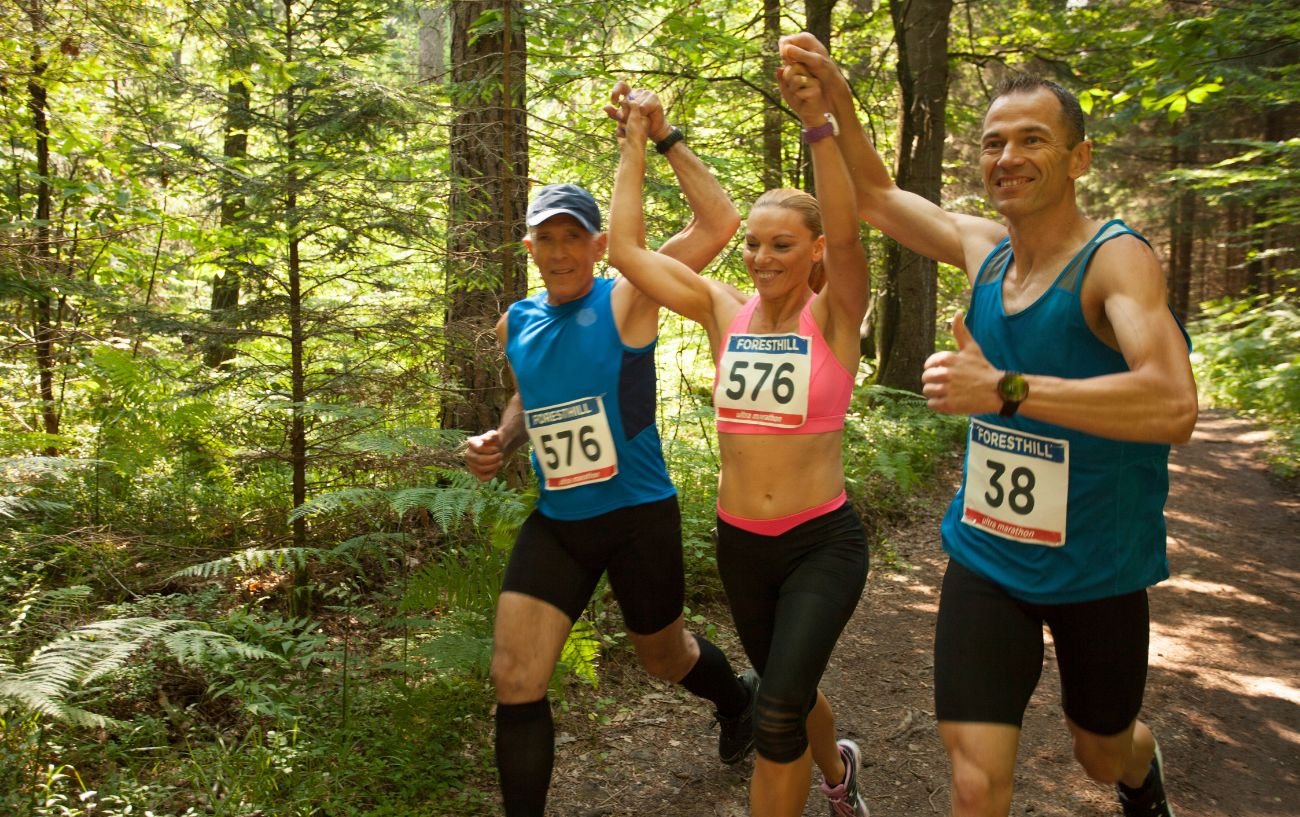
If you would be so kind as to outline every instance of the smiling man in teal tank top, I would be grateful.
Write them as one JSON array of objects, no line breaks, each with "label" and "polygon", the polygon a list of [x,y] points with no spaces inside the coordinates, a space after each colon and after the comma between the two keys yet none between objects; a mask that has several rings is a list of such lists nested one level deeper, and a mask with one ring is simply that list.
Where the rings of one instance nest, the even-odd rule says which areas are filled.
[{"label": "smiling man in teal tank top", "polygon": [[951,814],[955,817],[1002,817],[1010,812],[1021,718],[1043,667],[1043,625],[1051,628],[1063,687],[1062,703],[1077,758],[1089,777],[1115,786],[1125,817],[1171,817],[1158,745],[1139,717],[1147,672],[1149,628],[1146,588],[1167,577],[1164,518],[1169,446],[1190,438],[1198,412],[1187,337],[1167,306],[1164,273],[1146,240],[1118,220],[1096,221],[1079,210],[1074,185],[1088,171],[1092,153],[1078,100],[1060,85],[1032,77],[1014,76],[994,94],[983,123],[980,165],[985,190],[1003,221],[955,213],[896,186],[859,122],[847,83],[817,40],[805,34],[790,39],[833,100],[843,150],[853,168],[860,216],[913,251],[966,270],[973,288],[969,314],[952,321],[958,350],[935,353],[925,364],[922,387],[932,410],[971,416],[963,482],[944,519],[941,535],[950,560],[942,591],[935,646],[936,716],[951,766]]}]

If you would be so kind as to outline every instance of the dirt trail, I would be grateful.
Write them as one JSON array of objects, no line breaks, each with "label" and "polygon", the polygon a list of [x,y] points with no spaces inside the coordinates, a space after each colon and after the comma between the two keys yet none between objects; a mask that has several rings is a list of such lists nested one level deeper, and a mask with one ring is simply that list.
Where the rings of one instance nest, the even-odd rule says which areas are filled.
[{"label": "dirt trail", "polygon": [[[1300,808],[1300,498],[1270,482],[1258,457],[1267,433],[1224,413],[1204,413],[1192,442],[1174,449],[1168,510],[1171,579],[1151,590],[1152,626],[1151,666],[1144,715],[1161,740],[1172,801],[1180,817],[1297,817]],[[947,767],[931,713],[931,639],[944,558],[938,543],[937,519],[953,486],[940,486],[930,519],[888,534],[900,563],[895,569],[874,563],[867,593],[838,647],[822,686],[832,700],[842,734],[855,738],[864,749],[863,786],[875,817],[947,815]],[[752,761],[730,768],[718,765],[707,709],[678,689],[652,683],[632,666],[613,666],[601,689],[582,693],[579,703],[556,717],[560,744],[548,813],[560,817],[610,817],[658,815],[673,817],[742,817],[747,814],[747,783]],[[1049,657],[1042,682],[1031,703],[1022,740],[1013,815],[1032,817],[1109,817],[1120,814],[1110,789],[1087,780],[1075,764],[1061,716],[1054,661]],[[814,791],[804,815],[827,815],[824,799]],[[725,631],[717,639],[730,656],[742,655]],[[713,621],[728,621],[725,610],[708,611]]]}]

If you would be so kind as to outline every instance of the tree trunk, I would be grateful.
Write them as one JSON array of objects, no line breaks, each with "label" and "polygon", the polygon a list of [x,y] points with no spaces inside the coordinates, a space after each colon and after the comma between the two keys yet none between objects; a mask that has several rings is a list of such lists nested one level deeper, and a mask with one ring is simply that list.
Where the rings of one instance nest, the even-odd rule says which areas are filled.
[{"label": "tree trunk", "polygon": [[763,142],[763,189],[776,189],[784,186],[782,154],[782,127],[784,123],[784,116],[780,103],[780,96],[775,86],[775,73],[781,62],[778,46],[781,33],[780,0],[764,0],[763,11],[765,44],[764,67],[766,77],[771,83],[771,97],[764,99]]},{"label": "tree trunk", "polygon": [[[1186,185],[1182,185],[1170,204],[1169,295],[1171,307],[1180,321],[1186,322],[1190,309],[1190,297],[1196,220],[1197,216],[1196,193]],[[1174,168],[1195,166],[1199,151],[1195,141],[1195,131],[1186,128],[1170,147],[1171,163]]]},{"label": "tree trunk", "polygon": [[[36,239],[33,256],[38,278],[43,280],[52,274],[54,264],[50,230],[52,207],[49,159],[49,135],[47,90],[42,81],[47,65],[38,46],[31,56],[32,75],[28,82],[28,106],[32,115],[38,178],[37,186]],[[43,451],[48,456],[57,456],[60,450],[52,441],[60,432],[60,414],[54,392],[55,368],[55,334],[54,297],[48,287],[42,287],[33,304],[35,331],[34,351],[41,405],[42,430],[50,439]],[[32,2],[27,9],[35,39],[39,42],[44,28],[43,12],[38,2]]]},{"label": "tree trunk", "polygon": [[445,71],[446,20],[447,14],[447,7],[441,3],[428,7],[418,9],[419,22],[417,72],[417,78],[422,83],[437,81]]},{"label": "tree trunk", "polygon": [[[892,0],[890,7],[899,54],[897,71],[901,89],[900,133],[895,179],[899,187],[939,203],[942,187],[942,163],[945,134],[945,112],[948,78],[948,29],[952,0]],[[920,393],[923,362],[934,351],[937,289],[937,264],[890,241],[887,253],[885,290],[880,301],[878,383]]]},{"label": "tree trunk", "polygon": [[[284,221],[284,232],[287,237],[287,306],[290,341],[290,387],[291,407],[289,437],[292,500],[293,508],[300,508],[307,501],[308,434],[305,405],[307,399],[305,342],[306,332],[303,299],[299,200],[298,196],[300,181],[295,166],[299,157],[297,110],[298,98],[296,86],[290,85],[284,94],[285,112],[285,157],[287,170]],[[311,577],[307,564],[297,564],[293,572],[290,608],[292,616],[306,615],[310,608]],[[293,59],[296,40],[292,0],[283,0],[285,16],[285,59]],[[292,521],[292,540],[295,548],[304,548],[308,545],[306,517],[298,516]]]},{"label": "tree trunk", "polygon": [[[831,51],[831,16],[836,0],[805,0],[805,12],[806,30],[813,35]],[[811,152],[803,148],[800,141],[800,175],[803,181],[803,189],[811,195],[816,195],[815,177],[813,170]]]},{"label": "tree trunk", "polygon": [[[223,231],[234,232],[245,214],[246,206],[237,169],[248,156],[248,131],[252,127],[251,106],[251,89],[247,82],[239,80],[230,83],[227,92],[223,152],[226,168],[220,179],[221,194],[220,221]],[[217,368],[234,357],[235,351],[232,334],[240,299],[242,251],[237,245],[225,250],[222,273],[213,277],[210,304],[210,319],[215,325],[214,332],[207,342],[204,357],[207,366]],[[248,70],[250,62],[246,46],[246,8],[242,2],[231,2],[227,9],[228,54],[231,68]]]},{"label": "tree trunk", "polygon": [[[451,127],[451,182],[444,365],[449,388],[444,392],[442,427],[476,432],[495,426],[513,389],[507,382],[493,327],[504,306],[526,295],[527,267],[522,248],[522,218],[527,206],[527,137],[523,122],[526,52],[519,0],[468,0],[453,4],[451,94],[457,112]],[[504,31],[471,31],[471,26],[489,8],[503,11]]]}]

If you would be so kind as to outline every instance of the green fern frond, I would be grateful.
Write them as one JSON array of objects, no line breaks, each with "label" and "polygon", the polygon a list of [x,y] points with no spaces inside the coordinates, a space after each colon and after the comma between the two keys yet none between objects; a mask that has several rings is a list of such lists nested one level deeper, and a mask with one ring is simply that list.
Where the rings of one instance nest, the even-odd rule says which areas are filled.
[{"label": "green fern frond", "polygon": [[600,653],[600,642],[598,633],[590,622],[584,619],[579,619],[570,630],[561,653],[560,663],[567,667],[571,672],[594,688],[598,686],[599,681],[597,673]]},{"label": "green fern frond", "polygon": [[351,446],[355,451],[390,456],[401,455],[416,447],[446,450],[452,449],[461,444],[467,435],[463,431],[424,427],[404,427],[392,429],[372,430],[358,434],[349,441]]},{"label": "green fern frond", "polygon": [[308,500],[292,511],[289,517],[290,522],[312,515],[332,513],[345,508],[367,508],[382,504],[385,499],[384,491],[372,488],[349,488],[323,494]]},{"label": "green fern frond", "polygon": [[26,662],[0,661],[0,709],[14,707],[60,722],[76,726],[110,727],[121,725],[114,719],[91,712],[70,702],[74,696],[96,680],[124,667],[136,652],[158,643],[183,664],[223,665],[235,660],[280,659],[266,649],[245,643],[229,635],[214,632],[201,622],[135,617],[93,622],[74,629],[37,649]]},{"label": "green fern frond", "polygon": [[465,610],[453,610],[438,618],[434,626],[432,636],[415,650],[415,654],[441,673],[472,676],[486,678],[489,673],[492,649],[492,622],[488,616],[480,612]]},{"label": "green fern frond", "polygon": [[26,590],[15,605],[9,612],[9,621],[4,631],[0,633],[0,651],[4,651],[8,644],[44,618],[49,612],[72,610],[84,605],[91,595],[92,589],[86,586],[73,586],[51,590],[44,590],[38,581]]},{"label": "green fern frond", "polygon": [[205,629],[188,629],[168,634],[161,641],[171,655],[184,665],[202,666],[227,664],[240,660],[254,660],[269,659],[282,662],[283,658],[267,649],[243,642],[230,635]]},{"label": "green fern frond", "polygon": [[71,505],[64,503],[17,496],[8,496],[0,495],[0,517],[16,518],[21,515],[28,514],[51,513],[70,509]]},{"label": "green fern frond", "polygon": [[278,571],[302,569],[312,557],[320,555],[321,551],[316,548],[296,548],[262,549],[250,548],[227,557],[186,567],[172,574],[171,578],[209,578],[228,575],[233,572],[244,574],[270,568]]}]

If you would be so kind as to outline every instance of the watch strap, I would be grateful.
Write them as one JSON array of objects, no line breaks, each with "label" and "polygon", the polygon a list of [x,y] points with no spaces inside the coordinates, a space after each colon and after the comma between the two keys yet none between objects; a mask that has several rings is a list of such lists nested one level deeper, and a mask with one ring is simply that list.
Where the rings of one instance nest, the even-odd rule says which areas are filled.
[{"label": "watch strap", "polygon": [[840,131],[837,120],[831,112],[824,113],[826,121],[820,125],[803,129],[802,132],[803,141],[807,144],[812,144],[830,136],[838,136]]},{"label": "watch strap", "polygon": [[676,127],[672,127],[669,133],[665,138],[654,143],[655,150],[662,155],[666,154],[675,144],[684,140],[684,135],[682,131]]}]

